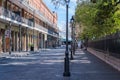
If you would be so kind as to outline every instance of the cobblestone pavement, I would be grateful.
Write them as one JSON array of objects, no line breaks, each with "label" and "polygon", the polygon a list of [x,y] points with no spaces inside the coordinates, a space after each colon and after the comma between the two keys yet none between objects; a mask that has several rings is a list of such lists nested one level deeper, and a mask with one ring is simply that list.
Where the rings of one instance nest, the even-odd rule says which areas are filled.
[{"label": "cobblestone pavement", "polygon": [[99,59],[92,55],[87,52],[84,52],[80,50],[77,50],[73,60],[70,63],[70,67],[71,77],[67,78],[63,77],[64,63],[64,56],[65,50],[63,49],[49,49],[47,50],[43,50],[39,52],[27,55],[27,56],[18,57],[14,57],[0,58],[0,80],[120,80],[120,72],[114,69],[110,66]]}]

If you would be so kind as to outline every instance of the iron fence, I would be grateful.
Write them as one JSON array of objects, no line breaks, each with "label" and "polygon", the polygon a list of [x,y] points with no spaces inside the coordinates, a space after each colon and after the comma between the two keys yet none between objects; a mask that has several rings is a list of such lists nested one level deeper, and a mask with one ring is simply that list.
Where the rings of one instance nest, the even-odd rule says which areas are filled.
[{"label": "iron fence", "polygon": [[107,36],[98,40],[93,41],[89,41],[88,44],[88,46],[100,51],[101,51],[108,54],[112,56],[114,56],[118,58],[120,58],[120,32],[118,32],[118,33],[110,35]]}]

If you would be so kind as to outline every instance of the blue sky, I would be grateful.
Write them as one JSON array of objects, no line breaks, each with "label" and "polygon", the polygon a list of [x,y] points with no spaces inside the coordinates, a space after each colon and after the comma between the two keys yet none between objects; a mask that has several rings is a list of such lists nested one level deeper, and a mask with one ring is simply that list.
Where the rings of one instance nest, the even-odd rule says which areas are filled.
[{"label": "blue sky", "polygon": [[[44,2],[48,7],[51,11],[53,11],[57,12],[58,18],[58,26],[59,28],[62,32],[60,34],[64,39],[65,37],[65,35],[66,31],[65,33],[66,29],[66,6],[64,6],[60,5],[58,9],[55,9],[55,7],[51,2],[51,0],[43,0]],[[74,16],[76,4],[76,0],[70,0],[69,11],[69,21],[71,18],[73,14]],[[70,27],[69,30],[70,32]]]}]

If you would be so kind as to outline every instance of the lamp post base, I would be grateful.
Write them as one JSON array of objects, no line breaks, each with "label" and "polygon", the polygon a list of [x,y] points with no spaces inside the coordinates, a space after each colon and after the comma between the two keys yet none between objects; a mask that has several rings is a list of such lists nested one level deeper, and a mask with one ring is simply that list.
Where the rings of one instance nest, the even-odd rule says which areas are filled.
[{"label": "lamp post base", "polygon": [[65,72],[63,74],[64,77],[70,77],[70,71],[69,73]]},{"label": "lamp post base", "polygon": [[68,77],[70,77],[69,66],[69,57],[65,57],[67,58],[64,58],[64,71],[63,76]]},{"label": "lamp post base", "polygon": [[11,52],[9,52],[9,55],[11,55]]},{"label": "lamp post base", "polygon": [[73,60],[73,51],[71,51],[71,55],[70,60]]}]

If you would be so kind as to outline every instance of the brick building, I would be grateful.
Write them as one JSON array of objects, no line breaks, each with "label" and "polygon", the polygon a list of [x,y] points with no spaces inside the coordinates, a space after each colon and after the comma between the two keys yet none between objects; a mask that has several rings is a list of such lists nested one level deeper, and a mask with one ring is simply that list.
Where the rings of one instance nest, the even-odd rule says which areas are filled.
[{"label": "brick building", "polygon": [[10,49],[10,45],[12,51],[26,51],[30,50],[30,49],[29,45],[33,45],[35,50],[39,49],[40,48],[47,48],[52,47],[57,45],[59,36],[57,24],[57,14],[49,10],[47,6],[46,6],[42,0],[0,0],[0,53],[3,52],[8,52]]}]

